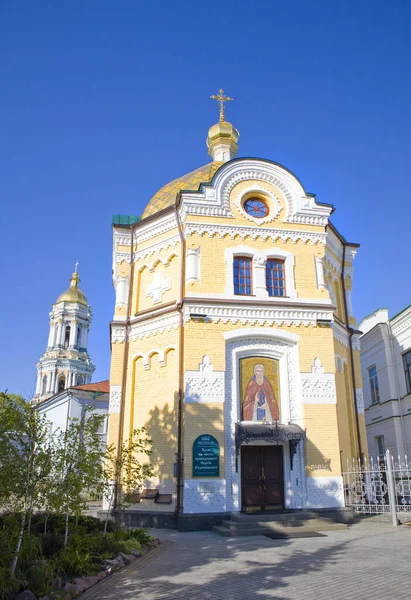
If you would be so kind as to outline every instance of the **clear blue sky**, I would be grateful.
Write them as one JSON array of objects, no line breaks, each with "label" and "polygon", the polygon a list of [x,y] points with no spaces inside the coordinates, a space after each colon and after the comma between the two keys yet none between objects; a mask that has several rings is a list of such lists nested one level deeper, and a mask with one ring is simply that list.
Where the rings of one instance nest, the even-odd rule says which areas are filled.
[{"label": "clear blue sky", "polygon": [[114,295],[111,280],[111,214],[141,214],[152,194],[164,183],[209,162],[205,144],[207,130],[217,119],[216,105],[208,98],[221,87],[236,100],[228,108],[227,118],[241,131],[239,155],[266,157],[287,166],[320,201],[336,205],[333,221],[348,240],[362,244],[355,262],[353,305],[358,319],[384,305],[393,315],[411,302],[410,263],[411,190],[409,180],[411,160],[411,3],[407,0],[307,0],[147,2],[127,0],[1,0],[0,5],[0,195],[1,201],[0,388],[29,396],[35,382],[35,363],[47,345],[48,313],[58,294],[66,288],[74,263],[78,259],[81,285],[94,311],[89,350],[96,367],[95,381],[109,377],[109,322],[113,315]]}]

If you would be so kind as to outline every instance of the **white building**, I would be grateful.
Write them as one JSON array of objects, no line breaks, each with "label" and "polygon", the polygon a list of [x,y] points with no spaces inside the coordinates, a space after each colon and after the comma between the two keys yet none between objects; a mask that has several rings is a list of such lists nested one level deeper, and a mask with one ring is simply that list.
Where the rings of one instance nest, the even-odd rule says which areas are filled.
[{"label": "white building", "polygon": [[369,455],[374,457],[383,455],[387,448],[393,454],[408,455],[411,450],[411,306],[408,307],[389,320],[387,309],[380,309],[363,319],[358,328],[363,332],[361,339],[361,363],[364,391],[365,415]]},{"label": "white building", "polygon": [[[80,420],[84,414],[86,407],[90,406],[94,406],[94,413],[98,415],[108,415],[109,391],[109,380],[76,386],[66,389],[47,399],[35,405],[35,409],[41,414],[45,414],[48,420],[51,424],[51,429],[50,433],[58,430],[65,431],[70,420],[77,418]],[[107,442],[107,417],[100,428],[101,441],[105,446]]]},{"label": "white building", "polygon": [[50,313],[50,327],[47,348],[36,365],[37,369],[37,379],[35,396],[32,401],[34,404],[41,402],[70,387],[89,383],[95,368],[87,351],[89,330],[92,317],[90,307],[84,294],[78,286],[80,280],[76,267],[70,281],[70,287],[58,297]]}]

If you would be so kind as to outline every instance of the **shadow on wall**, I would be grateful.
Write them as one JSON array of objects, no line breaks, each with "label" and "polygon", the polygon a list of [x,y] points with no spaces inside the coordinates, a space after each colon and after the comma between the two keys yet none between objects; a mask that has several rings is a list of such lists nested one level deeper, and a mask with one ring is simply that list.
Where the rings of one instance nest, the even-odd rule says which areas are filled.
[{"label": "shadow on wall", "polygon": [[331,458],[327,458],[315,444],[308,438],[305,443],[306,468],[308,472],[317,471],[332,471],[331,464]]},{"label": "shadow on wall", "polygon": [[166,404],[161,408],[156,406],[150,411],[148,421],[144,424],[153,442],[150,461],[154,469],[154,476],[163,479],[169,479],[173,477],[173,465],[176,459],[177,447],[178,402],[178,393],[176,392],[172,403]]},{"label": "shadow on wall", "polygon": [[[161,408],[155,407],[151,410],[145,426],[153,442],[151,460],[155,475],[163,479],[173,475],[170,471],[177,456],[178,406],[178,392],[175,392],[173,402],[165,405]],[[192,444],[197,437],[203,434],[210,434],[219,438],[220,448],[220,474],[223,473],[224,443],[224,419],[222,410],[218,407],[211,407],[205,403],[185,403],[184,408],[184,429],[189,432],[189,438],[183,433],[183,447],[185,476],[189,478],[192,476],[191,454]]]}]

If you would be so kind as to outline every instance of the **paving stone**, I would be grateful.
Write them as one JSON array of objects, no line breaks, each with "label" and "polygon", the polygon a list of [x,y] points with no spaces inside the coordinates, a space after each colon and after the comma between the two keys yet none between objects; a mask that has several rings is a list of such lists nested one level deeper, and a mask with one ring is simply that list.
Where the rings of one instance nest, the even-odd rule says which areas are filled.
[{"label": "paving stone", "polygon": [[328,532],[325,537],[282,540],[271,540],[263,536],[242,538],[222,538],[211,532],[180,533],[171,531],[154,530],[153,534],[163,539],[163,543],[149,553],[98,584],[83,594],[81,600],[217,600],[254,600],[258,599],[293,600],[300,598],[307,600],[350,600],[409,599],[409,549],[411,541],[411,528],[403,527],[394,528],[390,523],[373,522],[368,524],[363,522],[344,531]]}]

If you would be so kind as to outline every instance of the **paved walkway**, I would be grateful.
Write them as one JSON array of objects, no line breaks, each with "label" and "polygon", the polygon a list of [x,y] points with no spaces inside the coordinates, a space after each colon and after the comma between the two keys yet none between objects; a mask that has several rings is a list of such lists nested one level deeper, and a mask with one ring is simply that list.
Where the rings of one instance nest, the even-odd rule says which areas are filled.
[{"label": "paved walkway", "polygon": [[183,533],[161,530],[150,531],[165,542],[151,553],[100,583],[81,596],[81,600],[258,600],[272,599],[319,600],[409,600],[411,596],[410,578],[411,527],[393,527],[386,523],[361,524],[351,527],[348,531],[330,532],[323,537],[303,538],[288,540],[271,540],[263,536],[243,538],[222,538],[211,532]]}]

